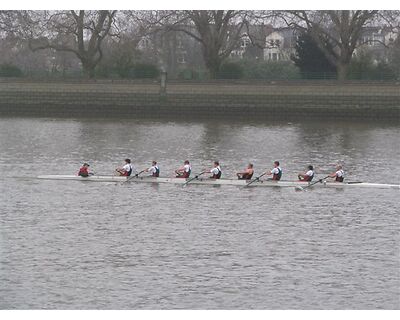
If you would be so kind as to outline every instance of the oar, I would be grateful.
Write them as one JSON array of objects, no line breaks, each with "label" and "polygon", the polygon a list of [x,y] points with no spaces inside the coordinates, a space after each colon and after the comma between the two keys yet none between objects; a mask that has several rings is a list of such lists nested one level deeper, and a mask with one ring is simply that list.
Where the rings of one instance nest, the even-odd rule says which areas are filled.
[{"label": "oar", "polygon": [[245,185],[245,187],[249,186],[250,185],[254,182],[257,181],[263,176],[268,173],[267,171],[265,172],[259,176],[255,178]]},{"label": "oar", "polygon": [[142,173],[146,171],[148,169],[145,169],[136,174],[132,176],[131,176],[126,180],[121,183],[125,183],[129,181],[134,178],[136,178]]},{"label": "oar", "polygon": [[193,180],[197,179],[199,176],[207,172],[208,171],[204,171],[198,174],[194,177],[190,179],[183,184],[183,188],[185,186]]},{"label": "oar", "polygon": [[330,175],[327,176],[318,180],[313,183],[310,184],[305,187],[304,188],[300,186],[296,186],[295,189],[296,190],[303,191],[310,187],[311,186],[321,182],[326,179],[330,177]]}]

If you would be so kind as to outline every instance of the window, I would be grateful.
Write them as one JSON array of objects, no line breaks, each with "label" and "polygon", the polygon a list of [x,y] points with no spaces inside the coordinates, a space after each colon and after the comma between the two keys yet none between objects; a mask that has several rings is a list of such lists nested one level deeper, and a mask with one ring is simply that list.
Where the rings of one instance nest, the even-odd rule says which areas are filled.
[{"label": "window", "polygon": [[373,37],[374,42],[373,45],[377,46],[381,45],[384,41],[383,36],[381,35],[374,34]]},{"label": "window", "polygon": [[182,52],[178,57],[178,61],[177,62],[181,64],[185,64],[186,62],[186,52]]},{"label": "window", "polygon": [[372,36],[365,36],[362,38],[362,42],[363,44],[371,46],[373,43],[373,41]]},{"label": "window", "polygon": [[249,42],[248,39],[242,39],[240,47],[242,48],[246,48],[247,47]]},{"label": "window", "polygon": [[282,42],[281,41],[280,39],[271,39],[267,41],[267,47],[272,48],[278,48],[280,47]]}]

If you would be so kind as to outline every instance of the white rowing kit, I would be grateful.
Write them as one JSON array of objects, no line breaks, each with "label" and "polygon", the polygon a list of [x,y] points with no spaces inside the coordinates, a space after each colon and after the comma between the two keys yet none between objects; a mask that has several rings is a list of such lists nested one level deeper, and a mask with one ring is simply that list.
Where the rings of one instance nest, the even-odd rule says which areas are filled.
[{"label": "white rowing kit", "polygon": [[279,167],[275,167],[277,168],[273,168],[270,173],[273,174],[274,174],[278,175],[280,171],[281,173],[282,171],[283,170]]},{"label": "white rowing kit", "polygon": [[220,166],[218,166],[213,168],[210,170],[210,174],[211,173],[215,175],[218,175],[221,170]]},{"label": "white rowing kit", "polygon": [[154,174],[158,171],[156,170],[159,170],[158,166],[151,166],[148,170],[148,171],[150,174]]},{"label": "white rowing kit", "polygon": [[306,172],[306,175],[310,177],[313,177],[314,175],[314,171],[312,170],[310,170]]},{"label": "white rowing kit", "polygon": [[341,168],[340,170],[336,171],[335,176],[341,178],[339,177],[344,177],[344,172]]},{"label": "white rowing kit", "polygon": [[[400,185],[392,184],[385,184],[362,182],[357,181],[351,182],[337,182],[322,180],[319,182],[316,180],[310,182],[304,181],[286,181],[282,180],[278,181],[264,180],[261,179],[250,184],[249,187],[307,187],[308,185],[313,184],[310,188],[317,187],[342,188],[365,187],[370,188],[393,189],[400,189]],[[179,184],[184,185],[189,179],[178,178],[146,177],[103,176],[95,176],[84,177],[73,175],[39,175],[37,179],[56,180],[70,180],[92,182],[123,182],[129,179],[129,182],[136,183]],[[252,180],[219,179],[202,178],[193,179],[189,184],[210,185],[220,185],[245,186]]]},{"label": "white rowing kit", "polygon": [[123,170],[127,172],[131,171],[133,173],[135,171],[133,165],[129,163],[125,164],[122,168]]}]

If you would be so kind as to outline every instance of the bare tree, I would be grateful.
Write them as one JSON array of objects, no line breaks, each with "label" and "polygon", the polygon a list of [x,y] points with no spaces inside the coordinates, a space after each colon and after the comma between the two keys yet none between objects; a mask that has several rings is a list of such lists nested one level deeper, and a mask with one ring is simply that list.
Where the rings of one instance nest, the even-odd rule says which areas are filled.
[{"label": "bare tree", "polygon": [[[363,27],[371,23],[378,15],[378,10],[363,10],[347,11],[341,10],[339,11],[291,11],[283,12],[281,16],[285,19],[288,25],[300,30],[308,32],[331,63],[336,66],[337,70],[338,80],[344,80],[347,78],[349,65],[354,51],[360,43]],[[325,45],[328,39],[330,46]]]},{"label": "bare tree", "polygon": [[16,11],[7,10],[1,11],[0,9],[0,34],[4,37],[8,35],[14,35],[20,31],[18,30],[22,27],[19,23],[19,17],[22,15]]},{"label": "bare tree", "polygon": [[29,39],[30,48],[34,51],[45,49],[53,49],[57,51],[72,52],[80,59],[85,76],[90,78],[94,77],[95,68],[102,58],[102,42],[111,32],[116,11],[109,11],[105,10],[95,11],[84,11],[86,10],[72,11],[31,11],[23,17],[24,25],[29,26],[28,30],[25,34]]},{"label": "bare tree", "polygon": [[171,24],[164,24],[168,30],[182,31],[200,43],[205,64],[212,78],[216,77],[224,60],[228,57],[237,44],[242,35],[241,33],[246,20],[246,11],[222,10],[203,10],[199,11],[182,11],[178,13],[175,22]]},{"label": "bare tree", "polygon": [[381,23],[382,24],[383,24],[392,31],[398,34],[400,31],[400,10],[383,10],[385,11],[380,11],[378,20],[379,19]]}]

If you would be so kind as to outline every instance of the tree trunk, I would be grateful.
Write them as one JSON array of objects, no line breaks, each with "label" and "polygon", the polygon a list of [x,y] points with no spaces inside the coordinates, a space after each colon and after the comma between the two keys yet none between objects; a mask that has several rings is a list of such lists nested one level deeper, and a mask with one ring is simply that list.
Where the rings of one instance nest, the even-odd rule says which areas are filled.
[{"label": "tree trunk", "polygon": [[343,81],[347,80],[348,77],[349,63],[347,63],[339,62],[337,66],[337,78],[339,81]]},{"label": "tree trunk", "polygon": [[204,59],[205,61],[206,67],[208,70],[212,79],[216,79],[220,70],[221,64],[222,64],[222,60],[217,55],[216,57],[215,54],[211,56],[209,55],[204,55]]},{"label": "tree trunk", "polygon": [[84,77],[89,79],[93,79],[95,75],[95,65],[94,65],[90,63],[83,63],[82,61],[82,65],[84,76]]},{"label": "tree trunk", "polygon": [[209,71],[211,79],[216,79],[218,76],[220,68],[220,65],[214,64],[212,65],[207,65],[207,68]]}]

